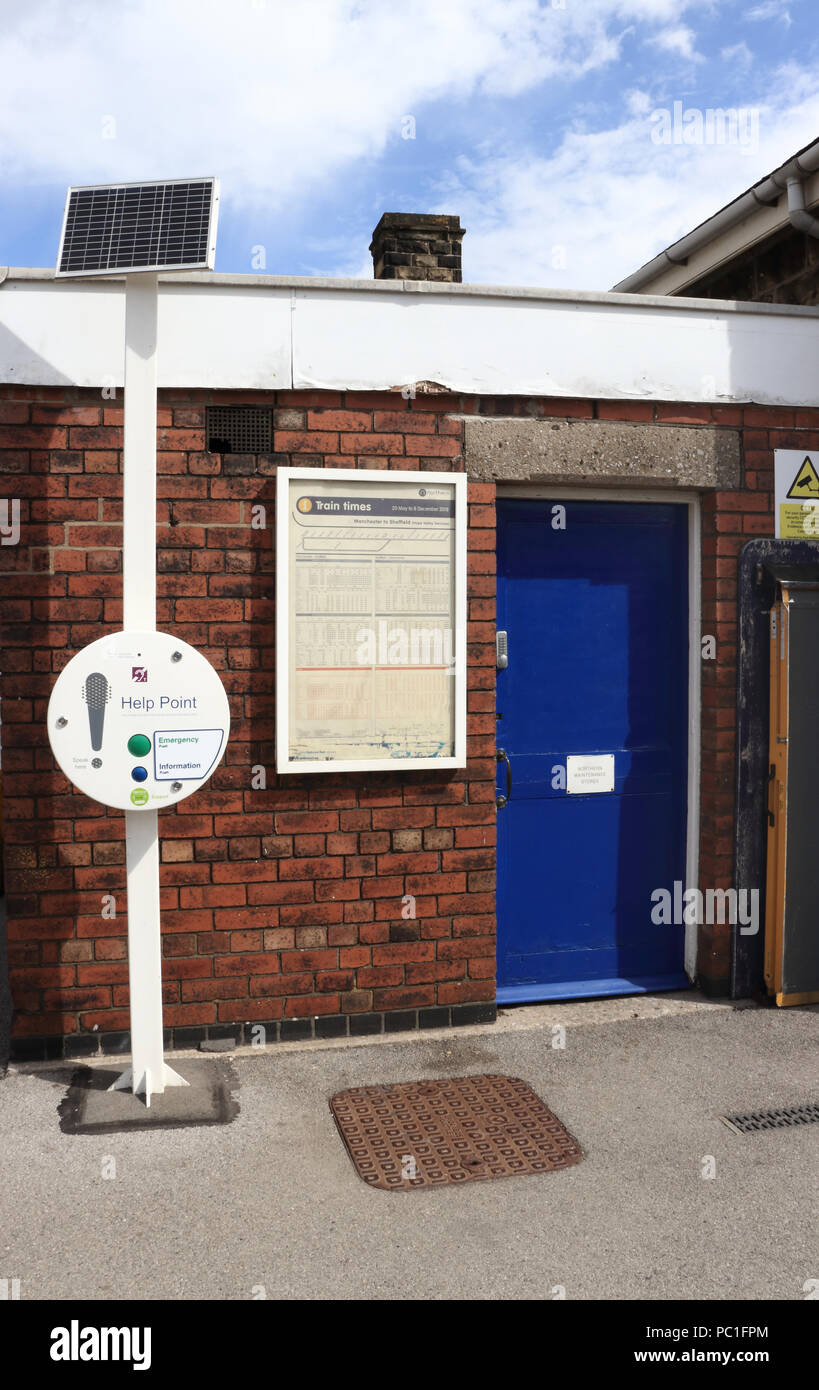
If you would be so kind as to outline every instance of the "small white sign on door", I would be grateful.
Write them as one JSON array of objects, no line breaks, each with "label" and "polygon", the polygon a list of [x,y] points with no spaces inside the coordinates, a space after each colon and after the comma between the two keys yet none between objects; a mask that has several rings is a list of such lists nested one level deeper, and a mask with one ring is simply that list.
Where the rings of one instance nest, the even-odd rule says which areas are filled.
[{"label": "small white sign on door", "polygon": [[611,792],[614,788],[614,755],[568,755],[566,761],[566,793],[588,793]]}]

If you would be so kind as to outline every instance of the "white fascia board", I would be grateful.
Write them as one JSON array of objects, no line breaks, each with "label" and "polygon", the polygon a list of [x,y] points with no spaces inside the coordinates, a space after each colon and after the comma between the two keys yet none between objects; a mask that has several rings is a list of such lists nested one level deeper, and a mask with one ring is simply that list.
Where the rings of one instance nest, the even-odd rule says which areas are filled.
[{"label": "white fascia board", "polygon": [[642,296],[629,296],[627,304],[593,300],[537,300],[475,295],[458,300],[432,294],[377,302],[364,294],[339,297],[320,291],[295,291],[293,370],[295,388],[389,390],[428,380],[459,393],[730,403],[743,400],[819,404],[819,383],[811,366],[819,332],[819,312],[785,317],[739,312],[711,300],[705,313],[698,305],[679,300],[646,306]]},{"label": "white fascia board", "polygon": [[261,292],[251,288],[231,286],[216,292],[207,288],[176,283],[163,288],[160,281],[159,330],[159,368],[161,385],[209,389],[285,389],[291,386],[291,293],[286,289],[272,289]]},{"label": "white fascia board", "polygon": [[[389,282],[341,282],[200,273],[159,280],[159,387],[220,390],[269,390],[287,388],[390,390],[428,381],[459,393],[732,403],[746,401],[819,406],[819,379],[814,370],[819,310],[797,306],[743,304],[651,296]],[[0,382],[88,387],[122,383],[125,279],[54,281],[53,276],[12,271],[0,285]]]},{"label": "white fascia board", "polygon": [[[160,282],[158,314],[158,381],[160,387],[277,389],[290,386],[290,292],[285,289],[262,292],[235,285],[216,291],[202,285]],[[88,387],[123,386],[124,360],[125,282],[93,280],[25,281],[8,278],[0,290],[0,381],[7,383]]]}]

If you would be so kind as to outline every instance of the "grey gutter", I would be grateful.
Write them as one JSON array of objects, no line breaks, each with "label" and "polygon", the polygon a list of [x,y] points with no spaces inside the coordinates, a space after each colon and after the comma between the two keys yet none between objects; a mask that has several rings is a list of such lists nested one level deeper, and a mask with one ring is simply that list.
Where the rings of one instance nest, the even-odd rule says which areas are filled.
[{"label": "grey gutter", "polygon": [[819,219],[806,211],[803,183],[797,178],[789,178],[787,182],[788,204],[789,219],[795,228],[811,236],[819,238]]},{"label": "grey gutter", "polygon": [[819,139],[802,152],[795,156],[697,228],[667,248],[652,260],[613,287],[614,292],[631,293],[653,280],[670,265],[674,266],[682,264],[711,241],[743,220],[761,206],[769,205],[778,199],[783,191],[788,191],[788,210],[792,225],[814,236],[819,236],[819,221],[805,211],[803,181],[806,176],[819,170]]}]

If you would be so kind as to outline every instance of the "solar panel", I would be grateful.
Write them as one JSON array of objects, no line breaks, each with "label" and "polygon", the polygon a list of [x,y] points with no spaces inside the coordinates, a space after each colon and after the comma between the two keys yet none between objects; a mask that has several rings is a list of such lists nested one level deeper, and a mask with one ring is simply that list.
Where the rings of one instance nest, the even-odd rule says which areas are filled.
[{"label": "solar panel", "polygon": [[56,273],[58,277],[134,271],[213,269],[219,192],[216,178],[68,188]]}]

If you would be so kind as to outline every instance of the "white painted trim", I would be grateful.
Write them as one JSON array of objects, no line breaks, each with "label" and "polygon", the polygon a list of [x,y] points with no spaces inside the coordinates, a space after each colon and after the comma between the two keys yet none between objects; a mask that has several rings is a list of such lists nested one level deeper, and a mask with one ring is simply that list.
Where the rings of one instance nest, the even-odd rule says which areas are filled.
[{"label": "white painted trim", "polygon": [[[394,773],[424,768],[441,770],[466,767],[467,681],[467,539],[468,481],[465,473],[433,471],[409,472],[394,470],[281,467],[278,471],[276,497],[276,767],[279,774],[364,771],[388,771]],[[357,760],[289,760],[289,515],[288,494],[290,480],[305,480],[370,482],[379,487],[386,483],[454,486],[455,526],[454,584],[455,592],[454,633],[455,671],[452,678],[455,683],[454,700],[454,756],[441,758],[392,758]]]},{"label": "white painted trim", "polygon": [[[689,645],[686,855],[686,887],[699,885],[701,713],[701,527],[699,494],[688,490],[562,486],[546,487],[541,484],[497,484],[497,496],[502,497],[562,498],[587,501],[670,503],[688,506]],[[699,928],[695,922],[685,926],[684,955],[685,970],[692,982],[695,978]]]},{"label": "white painted trim", "polygon": [[[375,282],[287,285],[275,281],[187,279],[161,275],[159,291],[159,387],[201,390],[356,390],[392,392],[398,405],[401,391],[429,382],[451,393],[728,404],[742,402],[819,408],[819,381],[813,368],[819,308],[727,303],[641,296],[546,293],[473,286],[441,287],[438,282]],[[104,380],[119,384],[125,284],[100,278],[47,280],[5,277],[0,288],[0,381],[13,385],[98,387]]]}]

